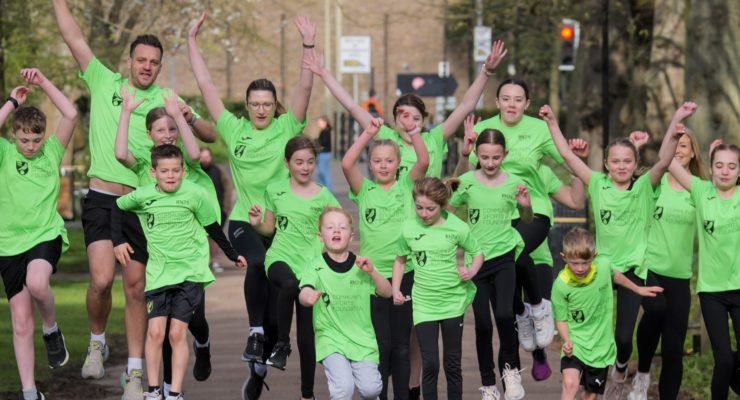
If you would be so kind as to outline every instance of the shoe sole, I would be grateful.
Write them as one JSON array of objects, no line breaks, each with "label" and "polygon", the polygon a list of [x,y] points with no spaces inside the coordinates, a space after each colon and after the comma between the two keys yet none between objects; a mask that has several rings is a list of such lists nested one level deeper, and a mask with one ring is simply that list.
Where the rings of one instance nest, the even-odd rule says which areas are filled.
[{"label": "shoe sole", "polygon": [[516,397],[511,397],[505,394],[504,395],[504,399],[507,400],[520,400],[526,397],[526,393],[524,393],[520,396]]},{"label": "shoe sole", "polygon": [[268,360],[264,363],[267,365],[271,366],[280,370],[285,371],[286,367],[287,366],[281,366],[274,364],[269,360]]},{"label": "shoe sole", "polygon": [[49,364],[49,367],[51,370],[65,366],[68,362],[70,357],[69,354],[69,352],[65,350],[65,357],[63,361],[57,365],[55,366]]},{"label": "shoe sole", "polygon": [[103,367],[101,374],[97,375],[80,373],[82,374],[81,375],[82,379],[88,379],[97,380],[102,379],[105,375],[105,371]]},{"label": "shoe sole", "polygon": [[260,356],[256,357],[252,355],[248,355],[242,354],[240,358],[241,358],[241,361],[246,362],[254,362],[262,364],[264,364]]}]

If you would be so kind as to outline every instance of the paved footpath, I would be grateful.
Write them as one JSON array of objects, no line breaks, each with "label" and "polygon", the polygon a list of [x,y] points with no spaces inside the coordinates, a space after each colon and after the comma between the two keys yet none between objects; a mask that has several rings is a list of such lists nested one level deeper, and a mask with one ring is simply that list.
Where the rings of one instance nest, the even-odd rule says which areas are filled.
[{"label": "paved footpath", "polygon": [[[246,342],[248,325],[243,293],[244,271],[226,267],[224,272],[218,274],[216,282],[207,289],[206,313],[210,326],[211,334],[213,373],[206,382],[196,382],[192,376],[192,364],[194,360],[191,351],[190,364],[185,383],[185,393],[189,400],[214,399],[240,399],[242,384],[247,375],[247,365],[239,359]],[[262,399],[300,399],[300,376],[295,331],[291,336],[294,351],[289,360],[287,370],[282,371],[269,367],[266,381],[271,390],[263,392]],[[554,374],[545,382],[534,382],[531,376],[531,355],[520,351],[522,365],[525,369],[522,375],[527,399],[559,399],[561,380],[559,369],[559,344],[552,344],[547,354]],[[463,353],[464,399],[481,399],[478,390],[480,383],[475,346],[475,337],[473,316],[470,309],[466,315],[463,342]],[[357,215],[356,206],[347,199],[347,186],[337,162],[332,167],[335,195],[342,205]],[[329,399],[325,375],[320,364],[316,371],[315,395],[317,399]],[[117,384],[117,378],[125,366],[108,367],[105,380],[98,382],[107,386]],[[441,369],[439,379],[439,399],[446,399],[446,387],[444,373]],[[498,350],[498,336],[494,334],[494,349]],[[109,400],[120,399],[115,396]]]}]

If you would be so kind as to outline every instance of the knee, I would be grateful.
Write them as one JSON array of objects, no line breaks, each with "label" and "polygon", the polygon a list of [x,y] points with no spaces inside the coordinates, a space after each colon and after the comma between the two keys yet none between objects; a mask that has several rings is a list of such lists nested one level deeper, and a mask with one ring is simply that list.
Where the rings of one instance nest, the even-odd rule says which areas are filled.
[{"label": "knee", "polygon": [[371,379],[365,379],[359,382],[358,383],[358,389],[361,399],[376,399],[380,394],[382,390],[382,383],[381,378],[379,373]]},{"label": "knee", "polygon": [[170,327],[169,334],[169,339],[171,344],[179,343],[185,340],[186,336],[186,330],[184,327],[176,326],[173,322]]},{"label": "knee", "polygon": [[339,381],[331,385],[330,390],[331,399],[336,399],[340,400],[348,399],[346,400],[352,399],[353,394],[354,390],[354,384],[352,379]]},{"label": "knee", "polygon": [[124,287],[124,292],[127,302],[132,300],[139,301],[143,302],[145,297],[144,293],[145,285],[145,280],[143,276],[141,278],[131,279],[124,280],[123,289]]},{"label": "knee", "polygon": [[26,285],[32,297],[37,298],[42,297],[46,293],[50,291],[50,287],[49,283],[48,276],[41,274],[31,274],[26,277]]},{"label": "knee", "polygon": [[147,335],[150,340],[157,343],[161,343],[163,341],[166,327],[157,325],[150,325],[147,330]]},{"label": "knee", "polygon": [[579,380],[577,375],[573,376],[567,375],[563,375],[562,388],[563,393],[569,398],[574,398],[579,388],[580,384]]},{"label": "knee", "polygon": [[111,280],[99,277],[91,277],[89,288],[93,295],[97,297],[110,297],[113,283],[113,280]]},{"label": "knee", "polygon": [[18,313],[14,313],[12,317],[13,333],[15,337],[32,337],[35,328],[35,324],[34,319],[32,314],[30,315],[25,314],[23,315],[15,315]]}]

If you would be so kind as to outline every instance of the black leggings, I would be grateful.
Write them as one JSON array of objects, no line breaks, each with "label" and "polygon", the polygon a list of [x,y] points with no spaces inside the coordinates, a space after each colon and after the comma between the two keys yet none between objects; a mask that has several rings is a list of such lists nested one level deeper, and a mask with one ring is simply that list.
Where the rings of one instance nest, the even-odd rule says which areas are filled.
[{"label": "black leggings", "polygon": [[[195,309],[188,325],[188,329],[198,343],[206,343],[209,339],[209,326],[205,316],[205,291],[202,300]],[[171,365],[172,350],[169,338],[169,334],[170,320],[168,319],[164,336],[163,346],[162,348],[163,378],[164,382],[171,383],[172,363]]]},{"label": "black leggings", "polygon": [[516,271],[514,263],[514,250],[507,253],[485,261],[474,280],[477,289],[473,304],[473,308],[475,320],[476,346],[480,375],[483,386],[490,386],[496,383],[494,358],[493,353],[493,325],[489,305],[493,308],[493,312],[500,341],[500,345],[498,361],[500,373],[503,373],[504,365],[508,364],[513,368],[520,369],[520,362],[518,350],[519,344],[515,324],[515,316],[513,309],[516,279]]},{"label": "black leggings", "polygon": [[526,223],[518,218],[512,221],[512,225],[520,235],[524,242],[524,249],[516,261],[517,293],[514,305],[514,311],[518,314],[524,313],[524,304],[522,301],[522,289],[526,291],[531,304],[539,304],[542,300],[542,295],[538,284],[539,280],[537,268],[529,254],[542,244],[547,238],[550,227],[550,219],[546,216],[536,213],[531,223]]},{"label": "black leggings", "polygon": [[[410,377],[409,345],[411,330],[413,326],[412,309],[412,302],[408,301],[401,305],[394,305],[392,298],[385,298],[378,296],[371,296],[371,316],[378,344],[380,361],[379,365],[383,386],[380,396],[380,400],[386,400],[388,391],[388,377],[392,375],[393,387],[393,399],[408,400],[409,394],[408,386]],[[404,274],[401,283],[401,292],[405,295],[410,295],[412,290],[414,273],[412,271]]]},{"label": "black leggings", "polygon": [[[635,326],[637,321],[637,317],[642,300],[641,296],[622,286],[617,286],[617,300],[615,330],[615,339],[617,350],[617,356],[616,361],[620,364],[625,364],[628,362],[632,352],[632,343]],[[630,280],[638,286],[644,286],[644,282],[640,278],[635,275],[635,270],[634,268],[623,274]]]},{"label": "black leggings", "polygon": [[312,398],[313,394],[316,359],[312,313],[312,308],[302,306],[298,299],[299,290],[298,286],[299,281],[286,262],[278,261],[270,265],[268,272],[269,279],[279,291],[277,297],[277,320],[278,332],[277,341],[282,342],[288,342],[292,323],[294,305],[296,312],[297,334],[297,342],[300,359],[301,377],[301,390],[303,398]]},{"label": "black leggings", "polygon": [[271,243],[271,238],[263,237],[247,222],[231,220],[229,224],[229,239],[236,251],[247,259],[248,264],[244,282],[244,287],[243,291],[248,314],[250,327],[263,327],[269,294],[269,283],[266,276],[264,263],[266,252]]},{"label": "black leggings", "polygon": [[462,400],[463,379],[461,367],[461,362],[463,327],[464,315],[443,320],[419,323],[415,327],[421,351],[422,363],[422,392],[424,400],[438,400],[437,385],[439,370],[439,352],[438,343],[440,327],[442,332],[443,356],[443,363],[447,385],[447,400]]},{"label": "black leggings", "polygon": [[740,290],[720,292],[699,292],[700,303],[703,317],[711,344],[715,363],[712,376],[711,393],[713,400],[728,399],[729,387],[734,371],[734,358],[729,331],[728,315],[732,319],[737,348],[740,348]]},{"label": "black leggings", "polygon": [[644,373],[649,372],[652,360],[656,351],[659,341],[661,341],[661,347],[662,367],[659,382],[660,400],[668,400],[677,398],[681,384],[683,371],[682,364],[685,340],[691,303],[690,279],[671,278],[648,271],[646,286],[660,286],[665,290],[654,298],[647,297],[642,300],[644,312],[637,330],[637,342],[639,362],[638,371]]}]

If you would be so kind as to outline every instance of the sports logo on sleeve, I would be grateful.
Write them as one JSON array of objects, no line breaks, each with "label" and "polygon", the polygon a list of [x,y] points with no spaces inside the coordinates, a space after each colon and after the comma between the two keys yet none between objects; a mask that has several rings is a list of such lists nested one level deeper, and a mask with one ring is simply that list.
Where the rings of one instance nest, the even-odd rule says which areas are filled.
[{"label": "sports logo on sleeve", "polygon": [[606,210],[602,209],[601,211],[600,209],[600,218],[601,220],[604,225],[608,225],[612,217],[612,213],[610,210]]},{"label": "sports logo on sleeve", "polygon": [[704,220],[703,223],[703,227],[706,232],[710,235],[712,235],[714,231],[714,220]]},{"label": "sports logo on sleeve", "polygon": [[281,231],[285,231],[287,229],[288,225],[288,218],[284,216],[277,216],[277,223],[278,227]]},{"label": "sports logo on sleeve", "polygon": [[413,254],[414,259],[416,263],[419,267],[424,267],[427,262],[427,256],[426,251],[414,251]]},{"label": "sports logo on sleeve", "polygon": [[398,169],[399,176],[401,174],[407,173],[409,170],[408,166],[400,166]]},{"label": "sports logo on sleeve", "polygon": [[242,157],[246,149],[246,146],[244,145],[237,145],[234,150],[234,156],[239,158]]},{"label": "sports logo on sleeve", "polygon": [[152,229],[155,224],[155,218],[154,214],[148,213],[147,214],[146,219],[147,227],[150,229]]},{"label": "sports logo on sleeve", "polygon": [[664,207],[660,206],[656,206],[656,207],[653,214],[653,218],[656,220],[660,220],[662,216],[664,211]]},{"label": "sports logo on sleeve", "polygon": [[111,104],[116,107],[122,106],[121,105],[123,101],[122,97],[116,92],[114,92],[112,98],[112,100]]},{"label": "sports logo on sleeve", "polygon": [[369,208],[365,210],[365,218],[368,223],[371,224],[373,223],[376,217],[376,209],[374,208]]},{"label": "sports logo on sleeve", "polygon": [[480,209],[469,209],[468,212],[468,220],[469,220],[471,224],[475,224],[479,221],[480,215]]},{"label": "sports logo on sleeve", "polygon": [[16,168],[17,172],[21,175],[25,175],[27,174],[29,169],[28,164],[26,161],[16,161]]},{"label": "sports logo on sleeve", "polygon": [[577,323],[581,323],[585,321],[585,316],[583,310],[577,309],[579,310],[571,310],[570,314],[573,321]]}]

